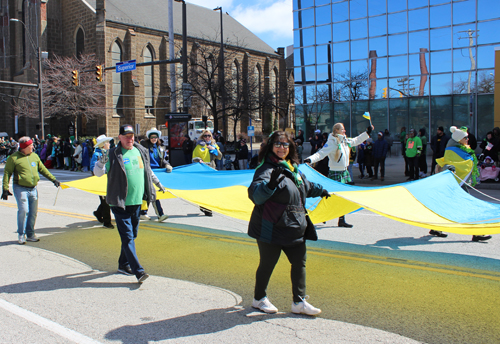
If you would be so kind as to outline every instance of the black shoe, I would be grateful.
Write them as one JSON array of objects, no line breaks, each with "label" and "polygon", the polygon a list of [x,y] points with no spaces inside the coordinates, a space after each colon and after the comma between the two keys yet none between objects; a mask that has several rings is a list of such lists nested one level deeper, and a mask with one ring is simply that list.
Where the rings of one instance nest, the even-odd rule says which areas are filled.
[{"label": "black shoe", "polygon": [[213,215],[214,214],[210,211],[203,211],[204,215],[207,216],[212,217]]},{"label": "black shoe", "polygon": [[338,227],[352,228],[354,226],[345,222],[345,218],[344,217],[340,217],[342,218],[339,218]]},{"label": "black shoe", "polygon": [[95,212],[94,210],[93,214],[96,218],[98,221],[98,222],[102,223],[104,222],[102,217],[99,216],[96,210]]},{"label": "black shoe", "polygon": [[107,228],[113,229],[115,228],[113,224],[111,223],[104,223],[103,226]]},{"label": "black shoe", "polygon": [[435,236],[444,238],[448,236],[447,234],[442,233],[442,231],[430,230],[429,234]]},{"label": "black shoe", "polygon": [[118,272],[123,274],[126,275],[134,275],[133,271],[132,270],[129,265],[125,266],[119,266],[118,271]]},{"label": "black shoe", "polygon": [[413,181],[415,179],[411,178],[408,178],[407,181]]},{"label": "black shoe", "polygon": [[474,235],[473,234],[472,241],[476,242],[481,241],[485,241],[490,239],[493,237],[490,235],[485,236],[483,235]]},{"label": "black shoe", "polygon": [[142,272],[137,275],[137,279],[138,283],[142,283],[150,276],[147,273],[143,272]]}]

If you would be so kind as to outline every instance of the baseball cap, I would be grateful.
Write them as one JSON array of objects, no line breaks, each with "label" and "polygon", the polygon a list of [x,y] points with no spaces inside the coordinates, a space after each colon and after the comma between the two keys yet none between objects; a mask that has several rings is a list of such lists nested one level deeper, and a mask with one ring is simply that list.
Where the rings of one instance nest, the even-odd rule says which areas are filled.
[{"label": "baseball cap", "polygon": [[441,131],[444,132],[444,130],[443,126],[440,126],[436,129]]},{"label": "baseball cap", "polygon": [[135,134],[134,130],[132,125],[129,124],[125,124],[120,127],[119,135]]}]

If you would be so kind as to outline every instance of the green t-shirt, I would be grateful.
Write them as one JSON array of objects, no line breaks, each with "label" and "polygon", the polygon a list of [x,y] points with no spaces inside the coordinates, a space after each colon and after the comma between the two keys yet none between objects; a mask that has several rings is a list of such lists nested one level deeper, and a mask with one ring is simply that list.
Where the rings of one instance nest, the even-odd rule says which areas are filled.
[{"label": "green t-shirt", "polygon": [[[123,156],[123,160],[127,177],[128,188],[125,206],[137,205],[141,205],[143,199],[145,187],[145,175],[144,164],[140,153],[138,149],[134,147],[130,150],[128,150],[122,147],[121,149]],[[109,171],[109,161],[106,165],[106,170]]]},{"label": "green t-shirt", "polygon": [[408,138],[406,145],[406,149],[405,153],[408,158],[412,158],[416,156],[417,154],[421,152],[422,148],[422,143],[419,137]]}]

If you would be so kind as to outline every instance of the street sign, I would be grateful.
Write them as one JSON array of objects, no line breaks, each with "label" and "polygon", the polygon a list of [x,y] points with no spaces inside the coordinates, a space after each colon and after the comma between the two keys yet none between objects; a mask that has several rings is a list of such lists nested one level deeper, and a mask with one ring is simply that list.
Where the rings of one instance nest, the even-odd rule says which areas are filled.
[{"label": "street sign", "polygon": [[167,121],[170,120],[184,120],[188,121],[193,117],[189,114],[165,114],[165,118]]},{"label": "street sign", "polygon": [[255,133],[254,126],[248,126],[247,129],[247,135],[250,137],[255,136]]},{"label": "street sign", "polygon": [[132,60],[128,61],[120,62],[116,63],[116,73],[120,73],[130,71],[136,70],[136,60]]}]

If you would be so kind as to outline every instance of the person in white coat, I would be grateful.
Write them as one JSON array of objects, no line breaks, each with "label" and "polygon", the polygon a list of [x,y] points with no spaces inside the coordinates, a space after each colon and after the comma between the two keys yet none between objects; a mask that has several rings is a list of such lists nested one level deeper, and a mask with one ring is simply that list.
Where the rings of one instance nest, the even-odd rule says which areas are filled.
[{"label": "person in white coat", "polygon": [[[328,155],[329,161],[329,173],[328,177],[333,180],[346,184],[352,181],[348,170],[351,147],[355,147],[362,143],[369,138],[371,132],[374,128],[372,125],[367,128],[367,131],[354,138],[348,138],[344,135],[346,131],[342,123],[337,123],[332,127],[332,132],[328,137],[327,143],[318,151],[304,160],[305,163],[311,164],[319,161]],[[338,226],[350,228],[354,226],[345,222],[345,216],[341,216],[339,219]]]}]

